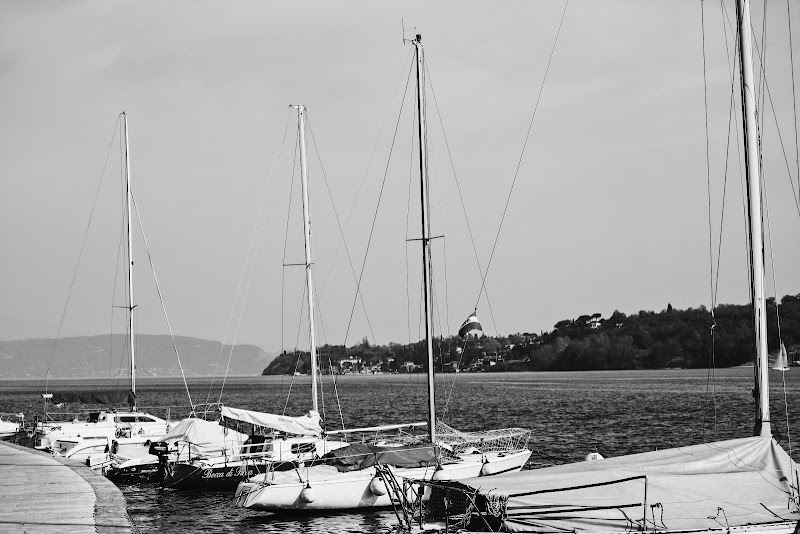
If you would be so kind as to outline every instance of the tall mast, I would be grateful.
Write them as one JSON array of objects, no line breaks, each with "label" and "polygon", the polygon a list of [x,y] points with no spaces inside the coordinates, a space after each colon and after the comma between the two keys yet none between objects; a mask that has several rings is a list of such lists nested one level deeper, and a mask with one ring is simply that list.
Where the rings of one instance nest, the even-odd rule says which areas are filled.
[{"label": "tall mast", "polygon": [[131,408],[134,412],[136,409],[135,401],[136,381],[134,319],[133,317],[134,303],[133,268],[133,248],[131,236],[132,193],[130,185],[130,167],[128,129],[126,112],[122,111],[122,116],[124,132],[125,148],[125,177],[126,199],[127,218],[126,223],[126,234],[128,258],[127,274],[128,280],[128,328],[130,344],[130,362],[131,390],[133,394],[133,402]]},{"label": "tall mast", "polygon": [[305,135],[306,107],[302,105],[293,105],[298,111],[300,146],[300,159],[303,205],[304,227],[305,261],[309,316],[311,365],[313,410],[318,412],[317,371],[317,357],[315,333],[314,298],[311,251],[311,229],[309,215],[309,204],[307,176],[306,140]]},{"label": "tall mast", "polygon": [[415,47],[419,138],[419,155],[421,195],[422,250],[425,317],[425,328],[427,355],[428,377],[429,436],[431,443],[436,443],[436,426],[434,384],[434,359],[431,315],[432,311],[431,283],[430,234],[430,223],[428,213],[429,204],[426,129],[425,98],[424,87],[424,66],[423,49],[421,43],[421,35],[417,34],[412,42]]},{"label": "tall mast", "polygon": [[766,306],[764,283],[764,259],[761,199],[760,163],[752,60],[751,27],[749,0],[737,0],[737,19],[740,48],[741,96],[743,102],[746,176],[748,185],[751,258],[751,285],[754,319],[754,329],[756,350],[754,370],[755,376],[755,387],[754,392],[756,404],[754,435],[771,436],[771,429],[769,409],[769,399]]}]

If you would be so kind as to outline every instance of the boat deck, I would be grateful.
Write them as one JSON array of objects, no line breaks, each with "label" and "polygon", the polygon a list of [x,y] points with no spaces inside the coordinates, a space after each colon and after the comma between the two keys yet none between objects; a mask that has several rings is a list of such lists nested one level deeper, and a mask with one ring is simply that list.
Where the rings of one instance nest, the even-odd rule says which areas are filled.
[{"label": "boat deck", "polygon": [[5,442],[0,442],[0,533],[130,533],[133,528],[127,513],[125,500],[120,490],[111,482],[81,463]]}]

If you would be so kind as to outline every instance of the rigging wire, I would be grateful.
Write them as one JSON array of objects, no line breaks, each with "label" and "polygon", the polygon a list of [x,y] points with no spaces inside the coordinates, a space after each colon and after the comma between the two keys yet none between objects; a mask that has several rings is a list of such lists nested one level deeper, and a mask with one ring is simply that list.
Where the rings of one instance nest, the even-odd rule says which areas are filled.
[{"label": "rigging wire", "polygon": [[[764,105],[765,91],[764,86],[766,82],[766,57],[759,57],[760,68],[758,72],[759,76],[756,100],[758,103],[756,110],[764,109]],[[763,8],[761,42],[761,49],[766,51],[767,31],[767,3],[763,2]],[[762,143],[762,136],[765,131],[764,126],[764,115],[759,115],[760,125],[759,130],[761,134],[759,137],[759,154],[761,153]],[[751,28],[753,36],[753,42],[758,52],[758,41],[755,34],[754,28]]]},{"label": "rigging wire", "polygon": [[[452,154],[447,136],[444,127],[443,121],[430,74],[426,60],[426,78],[429,82],[430,89],[439,121],[442,128],[443,138],[453,172],[454,180],[456,184],[456,188],[464,216],[476,263],[479,272],[479,276],[482,281],[485,280],[485,274],[480,261],[474,236],[467,212],[461,188],[458,179]],[[487,303],[491,319],[496,333],[499,333],[496,323],[494,314],[488,294],[488,289],[485,289],[482,282],[482,290],[486,292]],[[473,310],[477,311],[478,303],[480,299],[480,293]]]},{"label": "rigging wire", "polygon": [[[125,296],[129,320],[126,324],[129,328],[128,334],[123,341],[123,348],[128,350],[128,360],[130,369],[131,383],[133,387],[135,368],[135,341],[134,336],[138,326],[138,310],[135,310],[133,287],[133,263],[131,238],[133,238],[132,231],[133,224],[130,203],[133,199],[130,183],[130,168],[127,132],[127,121],[123,126],[125,132],[124,141],[121,135],[119,144],[120,152],[120,161],[125,163],[120,169],[123,222],[123,227],[126,233],[126,246],[123,253],[123,257],[125,261],[125,272],[127,276],[128,287]],[[121,373],[118,373],[117,388],[119,383]]]},{"label": "rigging wire", "polygon": [[[116,300],[116,293],[118,278],[120,267],[120,262],[122,254],[122,249],[124,238],[124,229],[121,225],[116,258],[117,258],[115,269],[114,281],[112,287],[111,310],[109,338],[110,338],[109,348],[109,378],[113,377],[113,358],[114,346],[113,342],[114,320],[114,309],[117,307],[113,304]],[[121,373],[121,363],[118,371],[117,380],[119,380],[119,373]]]},{"label": "rigging wire", "polygon": [[[326,418],[325,415],[324,392],[322,378],[321,351],[320,353],[318,342],[317,347],[317,371],[318,369],[317,379],[320,397],[322,404],[322,414],[323,424]],[[319,327],[322,332],[322,340],[324,340],[327,346],[327,337],[324,326],[321,299],[315,290],[315,301],[318,305],[314,308],[318,310],[316,314],[318,321]],[[339,402],[338,392],[336,396],[337,406],[341,414],[341,406]],[[332,369],[330,366],[330,358],[328,358],[329,362],[329,370],[332,376]],[[314,283],[314,288],[318,287],[318,284]],[[316,281],[316,276],[314,280]]]},{"label": "rigging wire", "polygon": [[[774,101],[771,92],[767,79],[766,72],[766,48],[765,35],[762,39],[762,45],[759,49],[757,38],[751,28],[755,50],[760,66],[760,81],[759,85],[761,102],[761,108],[765,107],[765,98],[769,101],[782,153],[786,167],[790,185],[792,190],[794,203],[799,216],[800,214],[800,190],[795,188],[791,175],[791,168],[774,105]],[[765,119],[762,113],[758,115],[761,122],[761,126],[759,130],[759,149],[761,149],[763,142],[764,123]],[[763,170],[763,163],[761,157],[761,152],[759,152],[759,167]],[[766,22],[764,22],[763,34],[766,35]],[[763,19],[766,21],[766,12]]]},{"label": "rigging wire", "polygon": [[[766,183],[762,180],[762,188],[765,212],[765,216],[767,223],[767,236],[769,240],[770,259],[773,285],[773,292],[775,296],[775,300],[778,340],[779,352],[779,357],[783,350],[783,346],[780,317],[780,304],[778,300],[777,281],[777,277],[775,269],[774,252],[771,230],[771,219],[769,213],[769,208]],[[783,385],[785,416],[789,454],[790,458],[792,454],[791,429],[789,421],[788,398],[786,387],[785,370],[781,370]]]},{"label": "rigging wire", "polygon": [[[298,326],[296,335],[294,348],[295,352],[299,351],[300,344],[300,340],[302,329],[303,324],[304,326],[303,317],[303,313],[306,308],[306,303],[305,299],[307,294],[307,285],[304,285],[304,290],[302,296],[300,311],[300,314],[298,322]],[[310,328],[309,331],[310,334]]]},{"label": "rigging wire", "polygon": [[[244,278],[247,271],[248,263],[253,247],[261,215],[266,210],[261,210],[257,219],[249,242],[244,264],[237,285],[237,289],[234,298],[233,305],[227,321],[217,361],[215,365],[215,371],[208,389],[206,400],[206,415],[210,406],[210,398],[217,372],[225,349],[224,340],[228,337],[228,333],[236,310],[236,305],[239,300],[239,296],[242,288]],[[288,115],[280,146],[282,147],[285,142],[286,134],[288,130]],[[279,149],[273,164],[274,169],[283,149]],[[268,187],[265,189],[261,205],[265,206]],[[234,341],[231,345],[231,358],[235,343]],[[222,390],[220,390],[219,402],[221,402]],[[255,258],[253,258],[253,267],[255,263]],[[241,319],[241,310],[239,316]],[[230,364],[230,356],[228,364]]]},{"label": "rigging wire", "polygon": [[407,92],[411,71],[409,68],[409,73],[407,78],[400,111],[398,115],[387,161],[384,172],[377,203],[373,217],[366,249],[360,272],[356,289],[356,295],[352,306],[344,340],[344,344],[346,347],[346,341],[351,327],[355,307],[360,289],[371,244],[374,233],[377,217],[382,199],[388,173],[389,167],[398,131],[402,110],[406,101],[405,97]]},{"label": "rigging wire", "polygon": [[286,415],[286,412],[288,408],[288,403],[291,396],[291,392],[293,385],[294,377],[297,376],[300,359],[300,355],[296,350],[295,352],[296,356],[294,373],[292,375],[282,413],[282,415]]},{"label": "rigging wire", "polygon": [[796,175],[798,182],[798,190],[800,190],[800,143],[798,139],[797,102],[795,82],[792,35],[790,1],[787,0],[787,16],[789,41],[790,68],[792,84],[792,95],[794,126]]},{"label": "rigging wire", "polygon": [[[767,3],[764,1],[764,11],[762,29],[762,45],[760,49],[764,50],[764,55],[756,48],[761,68],[761,107],[763,108],[768,97],[787,168],[790,185],[792,185],[794,199],[797,206],[797,196],[791,176],[791,172],[783,141],[766,75],[766,37]],[[780,316],[780,304],[778,300],[777,279],[774,257],[774,248],[771,231],[771,218],[769,213],[768,192],[765,175],[763,177],[763,160],[759,158],[759,167],[762,172],[761,191],[765,216],[767,223],[767,237],[769,244],[771,273],[775,298],[776,319],[778,338],[778,357],[783,351]],[[790,457],[792,452],[787,395],[785,377],[785,371],[781,370],[783,382],[783,386],[786,428]],[[762,114],[761,132],[764,131],[764,118]],[[762,148],[763,138],[759,136],[759,148]],[[800,214],[800,205],[797,210]]]},{"label": "rigging wire", "polygon": [[[285,314],[285,284],[286,256],[288,244],[289,223],[290,219],[295,184],[297,156],[299,142],[296,137],[294,145],[294,150],[292,170],[289,192],[289,199],[287,207],[285,232],[284,233],[284,242],[282,259],[281,280],[281,351],[285,351],[284,336]],[[299,135],[299,127],[297,132]]]},{"label": "rigging wire", "polygon": [[[126,231],[126,221],[128,214],[126,207],[127,198],[126,189],[126,169],[124,165],[120,165],[119,172],[119,196],[120,230],[114,275],[114,281],[112,289],[111,314],[111,342],[109,354],[110,366],[109,378],[116,376],[114,388],[118,389],[121,381],[123,364],[126,360],[128,345],[125,341],[130,337],[130,326],[126,320],[125,324],[125,332],[120,353],[118,368],[115,376],[113,372],[113,354],[114,350],[113,337],[115,309],[119,306],[115,305],[117,296],[116,292],[118,280],[121,269],[121,264],[130,264],[130,258],[127,258],[127,247],[125,247]],[[118,139],[118,149],[120,162],[125,162],[125,147],[124,138],[120,135]],[[123,306],[132,314],[130,301],[127,297],[127,291],[123,290]]]},{"label": "rigging wire", "polygon": [[40,388],[44,383],[45,392],[48,392],[49,382],[49,374],[52,367],[61,332],[71,296],[75,283],[79,266],[82,258],[91,224],[94,215],[97,202],[110,155],[119,126],[121,114],[117,117],[105,159],[99,182],[95,194],[80,249],[71,280],[65,304],[62,311],[56,336],[54,340],[44,379],[39,383]]},{"label": "rigging wire", "polygon": [[[791,172],[773,101],[766,74],[766,1],[764,7],[764,18],[762,34],[762,45],[763,55],[758,48],[756,39],[756,49],[760,63],[762,79],[762,108],[766,98],[769,101],[777,132],[787,169],[787,173],[793,193],[793,199],[800,215],[800,203],[798,203],[798,196],[791,178]],[[766,213],[767,230],[770,246],[770,255],[773,283],[773,291],[775,296],[776,316],[779,346],[779,356],[782,351],[782,340],[780,324],[780,305],[778,299],[777,284],[774,257],[774,250],[771,233],[771,224],[769,215],[766,182],[763,171],[763,161],[759,150],[759,167],[762,172],[762,179],[761,186],[764,209]],[[785,380],[785,374],[782,372],[787,435],[791,456],[791,444],[787,394]],[[763,137],[759,135],[759,149],[763,142]],[[765,120],[762,115],[762,126],[761,131],[763,132],[763,120]]]},{"label": "rigging wire", "polygon": [[[715,354],[715,341],[714,330],[716,326],[715,310],[716,304],[714,289],[713,235],[712,224],[711,185],[708,113],[708,96],[704,12],[704,2],[700,2],[701,15],[703,70],[704,104],[705,141],[707,186],[708,214],[709,256],[709,279],[711,303],[711,314],[712,324],[710,329],[711,345],[711,350],[709,366],[709,372],[707,376],[706,392],[707,396],[711,385],[711,396],[714,419],[714,430],[716,435],[717,410],[716,399]],[[705,409],[703,415],[703,442],[705,442]]]},{"label": "rigging wire", "polygon": [[[742,167],[746,165],[747,152],[742,153],[742,149],[747,140],[746,137],[740,141],[738,136],[740,129],[737,121],[736,129],[738,161],[739,165],[740,184],[742,189],[742,213],[745,229],[745,257],[746,275],[750,283],[750,291],[748,297],[751,303],[751,324],[755,324],[756,318],[756,304],[754,299],[755,291],[755,281],[753,260],[752,227],[749,215],[750,211],[750,194],[748,182],[750,178],[746,169],[743,173]],[[744,130],[745,114],[744,76],[740,64],[739,74],[742,93],[740,97],[740,103],[743,123],[741,130]],[[735,50],[740,51],[739,38],[739,31],[730,30],[736,35]],[[721,3],[728,25],[732,27],[725,5]],[[741,15],[738,8],[736,14],[738,27],[738,19]],[[735,75],[736,55],[732,71]],[[731,81],[732,90],[735,84],[734,76]],[[755,121],[758,129],[758,114]],[[753,42],[758,43],[754,37]],[[757,347],[753,346],[754,352]],[[760,160],[758,163],[760,168]]]},{"label": "rigging wire", "polygon": [[333,368],[332,362],[330,358],[328,358],[329,365],[329,369],[331,369],[331,377],[333,385],[334,393],[336,399],[336,403],[339,408],[339,413],[342,429],[342,430],[346,429],[343,417],[343,412],[341,407],[341,403],[336,380],[335,375],[332,370]]},{"label": "rigging wire", "polygon": [[[268,176],[261,203],[264,208],[260,210],[252,232],[244,265],[242,270],[234,299],[234,303],[226,327],[223,339],[227,338],[230,326],[242,288],[242,283],[248,267],[248,261],[251,251],[253,251],[252,261],[247,283],[244,287],[244,292],[229,352],[228,359],[217,402],[221,404],[232,357],[248,296],[263,235],[263,230],[266,223],[266,205],[272,179],[280,157],[282,148],[277,151],[273,160],[273,164]],[[289,114],[287,113],[286,126],[279,146],[283,147],[288,129]],[[209,388],[209,397],[213,385],[214,377]],[[224,349],[224,343],[220,350],[220,355]],[[252,250],[255,242],[255,251]]]},{"label": "rigging wire", "polygon": [[784,162],[785,162],[790,185],[792,189],[793,198],[798,215],[800,215],[800,192],[796,189],[793,181],[792,181],[790,165],[785,147],[783,143],[783,138],[780,130],[776,112],[774,108],[774,102],[768,85],[766,85],[767,93],[769,97],[769,101],[776,127],[780,144],[784,158]]},{"label": "rigging wire", "polygon": [[[747,230],[749,229],[748,204],[749,194],[745,181],[745,176],[743,170],[743,163],[742,144],[739,139],[739,130],[738,117],[734,111],[736,99],[735,94],[736,53],[732,58],[728,44],[729,39],[725,38],[726,51],[730,67],[731,107],[729,113],[733,121],[729,120],[729,132],[725,173],[725,185],[727,182],[728,162],[730,158],[730,132],[733,131],[736,140],[737,158],[740,182],[742,190],[742,216]],[[738,51],[739,34],[734,28],[724,2],[720,1],[723,26],[723,30],[726,36],[729,29],[734,38],[734,48]],[[750,250],[750,232],[746,230],[745,237],[745,245],[744,249],[746,274],[751,284],[751,295],[753,285]],[[717,290],[719,279],[719,266],[721,258],[722,230],[722,217],[720,223],[720,237],[717,276]],[[733,129],[730,125],[731,121],[734,125]]]},{"label": "rigging wire", "polygon": [[[444,210],[442,202],[442,197],[440,189],[440,180],[434,179],[436,193],[436,197],[441,228],[441,237],[443,241],[447,233],[445,227]],[[443,243],[443,266],[445,286],[445,322],[449,335],[449,302],[447,288],[447,271],[446,248]],[[441,308],[438,303],[436,291],[432,287],[432,293],[434,301],[434,314],[438,323],[440,333],[444,331],[441,319]],[[431,175],[437,178],[438,175],[435,154],[430,152],[428,158],[433,168],[433,173],[429,173],[429,180]],[[429,76],[426,61],[425,65],[426,75],[426,83]]]},{"label": "rigging wire", "polygon": [[[717,306],[720,278],[722,250],[728,183],[730,154],[732,133],[736,135],[737,141],[736,146],[739,151],[738,134],[738,119],[735,112],[735,75],[736,69],[735,58],[731,57],[728,36],[729,28],[735,40],[738,44],[738,33],[734,32],[726,12],[724,3],[720,1],[722,26],[726,48],[730,92],[726,141],[726,156],[724,161],[722,190],[716,262],[716,275],[714,267],[713,254],[711,246],[713,236],[709,227],[711,287],[712,319],[711,335],[712,351],[710,356],[711,376],[707,378],[707,392],[711,381],[714,422],[713,427],[715,437],[717,429],[716,383],[714,374],[715,366],[715,331],[716,323],[715,310]],[[708,150],[709,137],[707,119],[707,96],[704,10],[701,2],[701,14],[703,31],[704,99],[706,111],[706,127],[707,173],[710,173]],[[711,219],[710,181],[707,176],[709,220],[709,226]],[[703,413],[703,438],[705,441],[705,413]],[[741,153],[739,153],[740,173],[741,179]],[[746,209],[743,205],[745,212],[746,220]]]},{"label": "rigging wire", "polygon": [[412,149],[409,153],[409,170],[408,168],[409,177],[407,190],[406,217],[405,240],[405,257],[406,293],[407,323],[408,342],[409,346],[411,345],[411,322],[410,281],[409,256],[409,244],[411,239],[410,228],[411,194],[414,171],[414,133],[416,129],[416,114],[412,114],[411,137],[411,141],[410,145]]},{"label": "rigging wire", "polygon": [[[324,393],[324,388],[322,387],[321,366],[319,365],[319,351],[317,354],[317,378],[319,401],[319,406],[321,411],[322,427],[324,432],[325,428],[324,424],[326,419],[325,398]],[[313,361],[309,363],[313,366],[314,362]]]},{"label": "rigging wire", "polygon": [[[792,178],[789,164],[774,106],[774,102],[767,82],[766,67],[766,36],[767,4],[765,0],[762,31],[762,46],[760,51],[756,43],[756,48],[761,68],[762,87],[761,104],[763,109],[765,100],[768,98],[786,165],[789,182],[792,187],[794,201],[800,215],[800,206]],[[767,226],[767,236],[769,243],[771,269],[775,302],[779,349],[779,357],[783,351],[783,346],[780,321],[780,304],[778,299],[777,282],[777,275],[775,270],[774,251],[771,230],[771,219],[769,213],[769,207],[766,180],[763,170],[763,159],[759,150],[759,167],[762,172],[761,191]],[[791,443],[787,393],[786,388],[785,371],[781,370],[783,382],[784,403],[788,445],[790,457],[792,450]],[[763,137],[759,135],[759,149],[763,142]],[[764,119],[762,114],[762,133],[764,130],[763,123]]]},{"label": "rigging wire", "polygon": [[[793,123],[794,127],[795,149],[795,153],[796,175],[798,183],[798,191],[800,191],[800,145],[798,141],[797,103],[794,66],[793,49],[790,2],[787,0],[787,17],[789,40],[790,70],[792,83]],[[787,420],[787,438],[789,441],[789,448],[790,458],[792,451],[791,440],[788,423],[788,405],[786,406]],[[785,393],[785,375],[783,376],[784,386]],[[787,402],[785,397],[785,403]]]},{"label": "rigging wire", "polygon": [[481,289],[476,300],[476,308],[481,296],[485,289],[486,278],[490,268],[499,239],[499,238],[519,173],[525,152],[530,136],[543,91],[555,52],[570,0],[566,0],[564,8],[555,39],[552,47],[538,95],[536,101],[515,172],[503,212],[495,239],[481,284]]},{"label": "rigging wire", "polygon": [[[359,199],[365,183],[381,138],[387,124],[390,112],[394,104],[396,97],[401,86],[406,68],[401,69],[401,75],[396,85],[389,105],[386,111],[368,162],[352,204],[341,235],[344,235],[349,227],[350,223],[355,212],[355,207]],[[325,279],[329,279],[330,273],[338,256],[340,248],[345,239],[341,239],[338,244],[332,260],[331,265]],[[403,65],[409,64],[414,54],[410,50]],[[408,83],[407,79],[406,88]]]},{"label": "rigging wire", "polygon": [[[446,236],[444,213],[439,179],[434,180],[437,195],[436,199],[439,207],[439,215],[441,228],[443,265],[445,289],[445,323],[449,336],[449,301],[447,269]],[[441,307],[438,297],[437,283],[435,277],[431,276],[431,285],[432,315],[435,320],[433,324],[438,325],[439,337],[433,336],[438,351],[440,370],[444,369],[443,333],[446,328],[442,326]],[[428,161],[433,168],[433,173],[428,173],[429,181],[431,175],[438,177],[437,161],[434,153],[430,151]],[[430,82],[430,75],[426,60],[424,64],[425,74],[425,85],[433,92]],[[434,273],[433,266],[433,246],[430,250],[430,273]],[[439,380],[439,387],[446,389],[445,381]],[[444,414],[438,418],[444,421]],[[440,122],[441,127],[444,133],[444,125]],[[428,100],[426,98],[426,114]],[[425,138],[430,140],[430,135]],[[431,197],[428,195],[429,203]],[[432,332],[436,329],[432,327]],[[455,373],[453,379],[455,382]]]},{"label": "rigging wire", "polygon": [[[298,327],[295,341],[294,352],[296,356],[295,367],[295,373],[298,373],[298,369],[302,354],[298,351],[300,335],[303,323],[302,319],[305,308],[307,285],[304,285],[304,290],[301,299],[300,314],[298,322]],[[284,406],[283,414],[285,415],[287,409],[293,383],[295,374],[293,374]]]},{"label": "rigging wire", "polygon": [[130,194],[132,203],[135,211],[137,220],[149,263],[150,264],[157,293],[164,313],[164,317],[170,334],[170,338],[173,346],[191,408],[193,415],[195,406],[192,401],[182,363],[178,351],[166,309],[160,286],[158,282],[150,250],[146,238],[143,226],[136,202],[132,192]]},{"label": "rigging wire", "polygon": [[[445,398],[445,403],[443,413],[441,419],[445,420],[448,410],[451,399],[453,395],[456,381],[455,375],[450,385],[450,388]],[[461,363],[466,352],[466,348],[468,339],[468,336],[462,340],[461,351],[459,355],[457,362],[457,368],[461,368]]]},{"label": "rigging wire", "polygon": [[[340,234],[341,239],[340,244],[344,247],[349,266],[355,282],[357,278],[351,255],[347,246],[343,229],[339,215],[334,202],[332,193],[315,139],[309,115],[307,115],[307,122],[308,128],[312,142],[317,158],[335,217]],[[361,302],[369,330],[374,342],[375,337],[367,309],[363,297],[363,293],[357,290],[357,296]],[[320,298],[323,294],[334,263],[332,261],[320,293]]]},{"label": "rigging wire", "polygon": [[[762,108],[767,97],[770,104],[786,166],[790,184],[793,192],[793,199],[800,215],[800,205],[797,192],[794,187],[794,183],[791,178],[791,171],[777,118],[771,93],[766,75],[765,59],[758,47],[758,42],[751,27],[750,28],[761,68],[762,82]],[[779,304],[777,298],[777,287],[771,231],[771,227],[768,209],[768,203],[765,179],[761,180],[761,191],[767,222],[767,230],[770,246],[770,254],[773,282],[773,290],[775,294],[776,314],[778,328],[779,352],[782,346],[780,327],[780,319]],[[784,393],[784,399],[787,430],[787,436],[791,457],[791,445],[787,395],[785,379],[785,373],[782,373]],[[758,160],[759,170],[763,173],[763,160],[761,156],[763,124],[762,116],[762,126],[757,134],[759,146]],[[766,33],[766,1],[764,7],[764,19],[763,32]],[[765,37],[762,43],[762,49],[766,50],[766,42]],[[751,275],[751,287],[755,283]],[[752,247],[748,237],[748,244],[751,249]]]}]

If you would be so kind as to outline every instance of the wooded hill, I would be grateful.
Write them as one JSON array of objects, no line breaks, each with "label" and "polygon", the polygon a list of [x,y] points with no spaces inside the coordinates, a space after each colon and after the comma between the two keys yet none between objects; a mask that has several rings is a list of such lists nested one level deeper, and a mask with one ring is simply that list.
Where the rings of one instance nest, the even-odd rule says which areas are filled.
[{"label": "wooded hill", "polygon": [[[746,305],[721,305],[712,313],[703,306],[679,311],[669,305],[662,312],[642,311],[630,316],[616,310],[606,319],[597,313],[559,321],[551,331],[539,334],[521,333],[505,336],[462,339],[457,336],[437,339],[435,343],[436,372],[445,372],[454,370],[509,371],[640,369],[725,367],[752,363],[754,351],[752,306]],[[411,372],[425,370],[426,359],[424,342],[409,344],[370,345],[366,339],[354,346],[324,345],[319,350],[322,372]],[[780,310],[780,338],[790,352],[800,351],[800,295],[785,295],[777,308],[774,299],[768,300],[768,343],[771,354],[779,349],[777,309]],[[304,351],[280,354],[261,374],[309,373],[310,355]]]}]

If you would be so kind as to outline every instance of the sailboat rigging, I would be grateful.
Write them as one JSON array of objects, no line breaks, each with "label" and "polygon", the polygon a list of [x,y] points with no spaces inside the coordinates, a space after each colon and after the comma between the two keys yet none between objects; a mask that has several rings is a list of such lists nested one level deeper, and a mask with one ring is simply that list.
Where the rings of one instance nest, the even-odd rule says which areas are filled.
[{"label": "sailboat rigging", "polygon": [[425,330],[426,348],[428,372],[427,376],[429,424],[429,438],[431,443],[436,443],[436,419],[434,381],[433,377],[434,361],[432,323],[431,313],[433,308],[432,285],[432,270],[430,248],[431,242],[429,212],[430,208],[429,201],[427,147],[427,131],[424,80],[424,64],[423,49],[421,43],[421,35],[417,35],[412,43],[415,48],[417,97],[419,159],[422,244],[422,260]]},{"label": "sailboat rigging", "polygon": [[[532,453],[526,447],[530,431],[523,429],[506,429],[474,433],[458,432],[437,421],[435,406],[432,307],[432,264],[430,254],[430,235],[426,127],[425,114],[424,59],[420,36],[411,41],[415,48],[416,70],[421,215],[423,279],[426,347],[427,351],[428,442],[400,440],[356,444],[335,450],[314,463],[292,471],[257,475],[239,484],[236,493],[236,506],[263,511],[289,510],[306,511],[330,511],[385,507],[391,506],[406,495],[400,486],[402,480],[414,478],[433,479],[455,479],[520,470]],[[437,430],[437,425],[446,430],[447,436]]]},{"label": "sailboat rigging", "polygon": [[130,168],[128,127],[127,120],[127,114],[122,112],[123,119],[125,143],[125,186],[127,218],[126,219],[126,237],[128,253],[127,259],[128,297],[128,325],[130,352],[130,379],[132,398],[131,410],[136,412],[136,404],[135,400],[136,392],[136,371],[134,326],[133,311],[135,307],[134,300],[133,271],[133,245],[131,237],[132,193],[130,181]]},{"label": "sailboat rigging", "polygon": [[[130,390],[49,393],[43,394],[45,401],[45,419],[36,425],[35,448],[47,450],[78,460],[84,460],[95,454],[107,452],[109,448],[116,452],[119,446],[127,444],[139,446],[146,441],[159,438],[168,432],[168,422],[153,415],[138,412],[136,402],[136,365],[135,354],[134,307],[133,246],[131,223],[133,198],[131,186],[130,155],[127,115],[123,110],[121,114],[124,154],[123,173],[124,177],[125,208],[124,233],[127,252],[125,270],[127,278],[126,288],[127,332],[126,340],[130,351]],[[101,411],[91,412],[87,420],[54,421],[47,415],[47,401],[54,403],[75,402],[89,404],[107,404],[128,403],[130,411]]]},{"label": "sailboat rigging", "polygon": [[318,388],[318,359],[316,341],[314,286],[307,172],[306,139],[306,106],[292,105],[298,114],[300,170],[302,187],[304,248],[309,317],[312,387],[311,398],[312,409],[304,416],[291,417],[221,406],[219,424],[192,418],[181,421],[154,449],[160,459],[161,478],[165,487],[181,489],[221,489],[234,487],[243,479],[260,474],[296,468],[299,463],[311,461],[333,450],[345,446],[346,442],[324,437],[319,413]]},{"label": "sailboat rigging", "polygon": [[314,304],[313,265],[311,258],[311,231],[309,215],[309,202],[307,173],[306,136],[306,107],[302,105],[292,105],[298,112],[300,144],[301,179],[303,203],[304,243],[306,281],[309,316],[310,355],[311,359],[312,402],[314,412],[319,412],[318,399],[318,362],[316,342],[316,334]]},{"label": "sailboat rigging", "polygon": [[426,487],[425,497],[407,506],[406,514],[427,528],[451,531],[461,529],[497,532],[590,532],[603,533],[641,531],[668,532],[709,532],[791,534],[800,530],[799,467],[772,437],[769,409],[766,312],[764,277],[763,226],[761,212],[762,194],[752,61],[749,0],[737,0],[738,46],[744,119],[744,142],[749,208],[751,287],[755,337],[754,371],[755,423],[752,437],[728,440],[604,459],[587,461],[499,476],[491,479],[472,479],[455,482],[413,481]]}]

